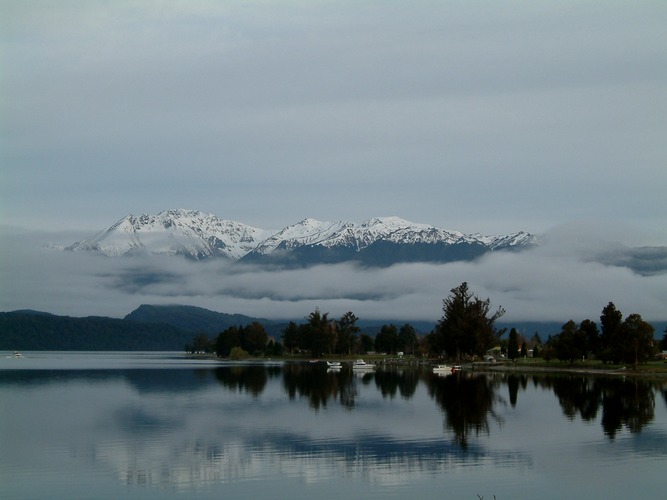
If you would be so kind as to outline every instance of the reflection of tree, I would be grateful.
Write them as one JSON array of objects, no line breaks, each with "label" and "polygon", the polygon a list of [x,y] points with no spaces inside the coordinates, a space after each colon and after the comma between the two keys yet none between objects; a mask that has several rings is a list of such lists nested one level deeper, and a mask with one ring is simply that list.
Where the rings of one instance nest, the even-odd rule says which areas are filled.
[{"label": "reflection of tree", "polygon": [[397,393],[400,376],[401,376],[399,372],[395,370],[389,370],[385,371],[378,371],[375,375],[375,384],[384,398],[389,397],[393,399]]},{"label": "reflection of tree", "polygon": [[399,381],[399,391],[402,397],[408,399],[414,396],[414,394],[419,383],[420,376],[420,372],[411,369],[401,372],[401,377]]},{"label": "reflection of tree", "polygon": [[505,380],[507,384],[509,393],[510,403],[512,407],[516,407],[518,396],[519,389],[526,390],[528,383],[528,377],[523,374],[509,374]]},{"label": "reflection of tree", "polygon": [[480,376],[469,377],[459,374],[445,377],[433,377],[429,384],[429,393],[445,412],[446,425],[453,430],[457,442],[462,449],[467,449],[469,434],[474,431],[476,436],[481,432],[489,432],[488,413],[497,420],[500,420],[493,410],[495,395],[495,390],[491,382],[486,377]]},{"label": "reflection of tree", "polygon": [[388,395],[392,399],[398,391],[405,398],[412,398],[419,383],[419,373],[415,370],[380,370],[375,373],[375,385],[380,391],[385,399]]},{"label": "reflection of tree", "polygon": [[565,416],[572,420],[579,413],[582,419],[586,421],[593,420],[597,415],[600,405],[600,400],[602,393],[601,380],[575,376],[573,377],[554,377],[551,381],[551,385]]},{"label": "reflection of tree", "polygon": [[604,432],[610,439],[614,439],[617,432],[624,425],[633,433],[639,433],[646,424],[653,420],[655,402],[653,385],[650,381],[614,379],[607,381],[603,392],[602,409],[603,407],[602,424]]},{"label": "reflection of tree", "polygon": [[512,374],[507,377],[506,381],[508,388],[511,407],[515,407],[516,406],[518,394],[520,383],[520,379],[518,375]]},{"label": "reflection of tree", "polygon": [[246,391],[250,393],[254,396],[259,396],[263,391],[266,385],[268,378],[267,369],[263,366],[256,366],[248,365],[246,366],[237,366],[223,367],[215,369],[215,376],[220,384],[234,391]]},{"label": "reflection of tree", "polygon": [[326,406],[328,401],[339,397],[342,404],[349,408],[353,407],[356,394],[353,383],[353,376],[349,370],[343,370],[332,372],[328,371],[323,365],[309,365],[291,364],[283,366],[283,384],[290,398],[294,399],[297,395],[309,399],[311,407],[315,409]]},{"label": "reflection of tree", "polygon": [[419,381],[419,373],[415,370],[405,370],[401,371],[395,370],[383,370],[375,372],[375,384],[381,392],[383,397],[387,397],[394,398],[398,390],[403,398],[409,398],[413,396]]},{"label": "reflection of tree", "polygon": [[600,407],[602,411],[601,423],[604,432],[610,439],[614,439],[617,432],[625,425],[633,433],[639,433],[654,417],[655,395],[655,387],[652,382],[638,379],[604,378],[589,378],[573,376],[571,377],[548,377],[542,380],[542,386],[551,386],[558,399],[564,414],[572,420],[578,413],[583,420],[590,421],[596,419]]}]

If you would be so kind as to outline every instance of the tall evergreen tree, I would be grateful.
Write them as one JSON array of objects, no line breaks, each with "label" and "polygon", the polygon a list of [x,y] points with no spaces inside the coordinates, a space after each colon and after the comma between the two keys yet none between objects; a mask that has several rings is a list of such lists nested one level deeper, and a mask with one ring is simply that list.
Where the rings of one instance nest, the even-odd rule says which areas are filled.
[{"label": "tall evergreen tree", "polygon": [[490,299],[481,300],[469,291],[467,281],[451,290],[451,295],[443,301],[443,316],[436,327],[436,332],[440,336],[442,345],[448,356],[460,359],[462,355],[475,355],[482,356],[498,339],[503,332],[497,330],[494,326],[495,321],[506,312],[501,306],[494,313],[490,313]]},{"label": "tall evergreen tree", "polygon": [[321,314],[317,307],[308,317],[308,322],[306,326],[307,333],[310,338],[310,349],[313,356],[318,357],[325,353],[331,354],[334,350],[336,337],[334,328],[332,322],[328,317],[328,313]]},{"label": "tall evergreen tree", "polygon": [[622,314],[611,301],[603,309],[600,319],[601,328],[600,343],[600,357],[605,361],[610,361],[618,364],[622,358],[622,354],[618,347],[622,344],[619,337],[621,332]]},{"label": "tall evergreen tree", "polygon": [[359,348],[362,353],[366,353],[374,349],[374,340],[369,334],[361,333],[359,339]]},{"label": "tall evergreen tree", "polygon": [[340,354],[352,354],[356,343],[358,333],[361,329],[355,324],[358,320],[355,314],[350,311],[346,313],[335,323],[337,335],[336,352]]},{"label": "tall evergreen tree", "polygon": [[295,322],[291,321],[282,331],[283,344],[285,349],[286,349],[291,353],[293,353],[295,349],[299,348],[299,328]]},{"label": "tall evergreen tree", "polygon": [[215,342],[215,349],[217,357],[228,357],[234,347],[240,346],[239,329],[235,326],[231,326],[218,335]]},{"label": "tall evergreen tree", "polygon": [[508,344],[508,358],[514,360],[519,357],[519,351],[518,334],[515,328],[511,328],[509,335]]},{"label": "tall evergreen tree", "polygon": [[596,323],[591,320],[587,319],[582,321],[579,327],[585,338],[585,354],[587,358],[593,356],[599,356],[600,352],[600,335]]},{"label": "tall evergreen tree", "polygon": [[562,361],[568,361],[573,362],[581,359],[585,356],[586,340],[585,334],[573,320],[570,320],[564,324],[560,333],[552,339],[551,343],[553,347],[555,356]]},{"label": "tall evergreen tree", "polygon": [[639,363],[647,362],[655,353],[655,349],[653,340],[654,334],[654,329],[650,324],[643,320],[639,314],[630,314],[623,322],[621,328],[621,335],[623,343],[623,362],[632,363],[634,368]]},{"label": "tall evergreen tree", "polygon": [[380,332],[376,335],[375,342],[375,348],[376,352],[395,354],[397,350],[399,339],[396,326],[392,324],[388,325],[383,325]]},{"label": "tall evergreen tree", "polygon": [[239,328],[240,345],[244,350],[253,355],[264,351],[268,343],[268,336],[263,325],[258,322],[252,322],[251,324]]},{"label": "tall evergreen tree", "polygon": [[407,323],[400,327],[398,337],[399,335],[399,348],[403,350],[403,352],[408,353],[414,355],[416,349],[418,344],[417,334],[415,328],[411,324]]}]

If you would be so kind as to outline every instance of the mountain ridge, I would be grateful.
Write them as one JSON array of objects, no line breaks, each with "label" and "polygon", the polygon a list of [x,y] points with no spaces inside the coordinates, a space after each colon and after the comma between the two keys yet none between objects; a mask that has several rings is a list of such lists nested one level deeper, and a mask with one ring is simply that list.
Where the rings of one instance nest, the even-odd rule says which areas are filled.
[{"label": "mountain ridge", "polygon": [[214,215],[194,210],[179,209],[162,211],[156,215],[128,215],[89,239],[77,242],[67,247],[69,251],[86,251],[113,257],[142,254],[157,255],[180,255],[196,260],[215,258],[254,263],[305,264],[340,262],[351,260],[373,265],[390,265],[398,262],[471,260],[485,253],[500,250],[520,250],[537,245],[537,237],[524,231],[503,235],[487,236],[443,229],[428,224],[416,223],[396,217],[374,217],[359,224],[347,221],[330,222],[307,218],[278,230],[265,230],[239,222],[221,219]]}]

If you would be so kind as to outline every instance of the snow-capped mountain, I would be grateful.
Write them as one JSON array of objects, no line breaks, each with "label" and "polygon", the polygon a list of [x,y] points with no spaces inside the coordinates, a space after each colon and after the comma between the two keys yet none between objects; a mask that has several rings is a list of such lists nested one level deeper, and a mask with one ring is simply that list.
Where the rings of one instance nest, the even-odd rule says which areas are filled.
[{"label": "snow-capped mountain", "polygon": [[73,244],[67,249],[75,251],[91,251],[110,256],[144,253],[153,254],[184,255],[194,259],[220,257],[252,263],[267,263],[299,266],[352,260],[373,265],[388,265],[399,262],[471,260],[487,252],[505,249],[522,249],[536,244],[536,237],[524,232],[498,236],[467,235],[460,232],[442,229],[429,225],[410,222],[396,217],[372,218],[360,224],[349,222],[324,222],[309,218],[278,231],[263,230],[196,211],[172,210],[154,215],[128,216],[91,239]]},{"label": "snow-capped mountain", "polygon": [[400,262],[445,262],[474,259],[490,251],[506,249],[523,249],[537,244],[536,237],[524,232],[498,236],[467,235],[461,232],[442,229],[430,225],[410,222],[397,217],[376,217],[357,225],[350,222],[323,222],[312,219],[305,219],[278,232],[263,242],[241,259],[245,262],[266,263],[301,266],[322,263],[333,263],[351,260],[370,265],[385,266]]},{"label": "snow-capped mountain", "polygon": [[214,257],[223,257],[233,260],[238,260],[274,233],[237,222],[221,219],[213,215],[200,212],[179,209],[160,212],[156,215],[126,216],[108,229],[87,240],[75,243],[66,249],[76,251],[93,251],[109,256],[144,254],[182,255],[196,259],[202,259]]},{"label": "snow-capped mountain", "polygon": [[365,249],[377,241],[384,241],[400,244],[410,244],[423,243],[427,244],[444,243],[448,244],[471,243],[482,243],[491,250],[513,246],[522,246],[535,243],[535,237],[527,233],[521,232],[509,235],[497,236],[467,235],[460,232],[441,229],[425,224],[410,222],[397,217],[377,217],[368,220],[359,225],[349,222],[338,222],[334,223],[318,221],[313,219],[306,219],[294,225],[289,226],[270,237],[255,248],[252,253],[261,254],[270,254],[278,249],[289,250],[302,246],[317,245],[328,248],[343,246],[352,247],[357,251]]}]

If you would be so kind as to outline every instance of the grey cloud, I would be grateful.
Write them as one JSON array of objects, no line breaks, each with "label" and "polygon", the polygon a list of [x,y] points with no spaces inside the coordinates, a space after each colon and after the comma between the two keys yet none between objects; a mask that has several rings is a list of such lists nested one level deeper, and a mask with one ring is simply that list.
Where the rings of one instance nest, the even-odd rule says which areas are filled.
[{"label": "grey cloud", "polygon": [[[194,262],[178,258],[145,259],[137,257],[115,259],[39,248],[36,243],[44,240],[43,234],[18,237],[4,231],[0,277],[4,285],[0,291],[0,310],[33,309],[76,316],[103,315],[122,317],[141,304],[189,304],[224,312],[271,318],[303,318],[316,307],[337,317],[350,310],[363,319],[438,321],[442,313],[442,300],[464,280],[478,296],[491,299],[493,307],[502,306],[507,310],[505,320],[561,321],[597,318],[605,305],[612,300],[625,315],[636,312],[648,320],[664,320],[664,298],[667,294],[667,270],[649,274],[633,272],[630,268],[591,261],[591,250],[604,247],[599,240],[587,241],[579,231],[556,231],[561,237],[534,250],[517,253],[504,252],[491,254],[477,261],[442,265],[420,264],[397,265],[384,269],[366,269],[348,264],[293,270],[269,270],[218,262]],[[568,241],[563,236],[564,232],[572,235]]]}]

